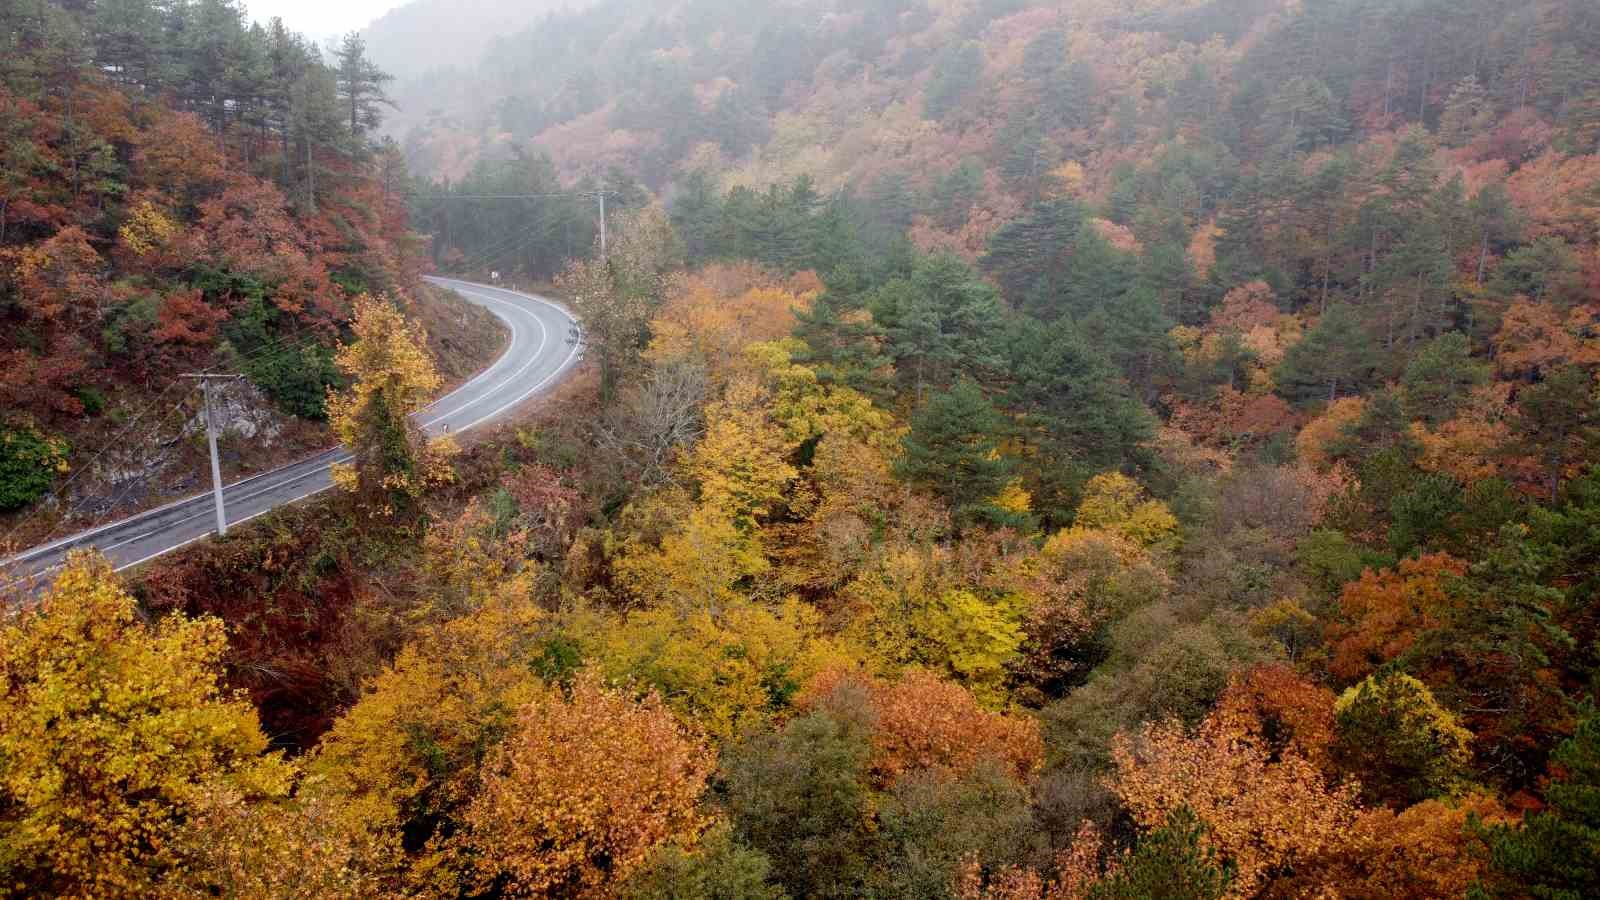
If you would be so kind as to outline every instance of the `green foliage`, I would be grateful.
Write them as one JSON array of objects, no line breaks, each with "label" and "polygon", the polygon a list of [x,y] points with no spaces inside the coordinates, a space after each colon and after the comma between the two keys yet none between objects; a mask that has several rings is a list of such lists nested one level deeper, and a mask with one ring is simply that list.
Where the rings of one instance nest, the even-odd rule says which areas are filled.
[{"label": "green foliage", "polygon": [[1036,510],[1052,525],[1067,525],[1081,485],[1097,473],[1127,468],[1141,461],[1141,447],[1153,434],[1153,420],[1099,350],[1091,345],[1070,321],[1048,326],[1022,319],[1014,324],[1008,345],[1009,404],[1022,415],[1030,442],[1037,444],[1051,463],[1028,472]]},{"label": "green foliage", "polygon": [[[240,367],[253,383],[285,412],[308,420],[322,421],[327,419],[326,401],[329,389],[342,387],[344,382],[334,362],[334,350],[315,334],[295,334],[284,330],[282,313],[264,298],[265,286],[247,282],[242,285],[251,299],[223,326],[223,334],[237,355]],[[209,291],[234,289],[239,286],[237,280],[223,276],[230,288],[204,281],[202,286]]]},{"label": "green foliage", "polygon": [[815,368],[820,382],[846,385],[872,396],[882,396],[887,387],[884,371],[892,362],[881,350],[882,329],[865,310],[859,299],[830,288],[814,301],[808,309],[797,311],[796,335],[804,344],[804,350],[796,355],[796,362]]},{"label": "green foliage", "polygon": [[963,380],[950,390],[931,396],[914,414],[910,433],[904,438],[904,455],[895,463],[898,476],[945,499],[960,522],[991,521],[1005,514],[993,503],[1010,480],[1014,465],[999,450],[1006,423],[975,383]]},{"label": "green foliage", "polygon": [[1515,423],[1518,448],[1536,461],[1542,469],[1550,497],[1558,496],[1561,484],[1571,468],[1592,458],[1600,448],[1600,397],[1594,377],[1587,371],[1576,366],[1568,366],[1557,370],[1522,393]]},{"label": "green foliage", "polygon": [[1465,403],[1471,390],[1489,381],[1490,366],[1472,359],[1470,340],[1456,331],[1439,336],[1423,347],[1408,363],[1401,382],[1406,410],[1412,418],[1436,425],[1452,419]]},{"label": "green foliage", "polygon": [[1364,792],[1370,799],[1400,807],[1451,793],[1458,785],[1470,760],[1471,734],[1460,725],[1455,716],[1440,706],[1426,686],[1411,676],[1385,669],[1346,691],[1335,705],[1336,739],[1333,753],[1343,767],[1359,779]]},{"label": "green foliage", "polygon": [[1529,816],[1520,826],[1496,825],[1484,830],[1490,849],[1490,872],[1478,890],[1491,896],[1504,897],[1530,896],[1547,900],[1573,900],[1600,895],[1600,715],[1587,708],[1573,736],[1561,744],[1552,757],[1555,779],[1545,790],[1546,809]]},{"label": "green foliage", "polygon": [[1204,843],[1206,826],[1186,807],[1170,814],[1164,825],[1142,836],[1133,851],[1110,876],[1093,886],[1087,894],[1088,900],[1140,900],[1157,897],[1173,900],[1219,900],[1226,895],[1232,878],[1231,867],[1219,859],[1215,851]]},{"label": "green foliage", "polygon": [[1391,549],[1399,556],[1406,556],[1414,551],[1435,548],[1454,531],[1457,517],[1463,510],[1462,487],[1455,478],[1447,474],[1430,473],[1413,479],[1404,491],[1393,496],[1389,508],[1391,523],[1388,536]]},{"label": "green foliage", "polygon": [[1524,296],[1539,303],[1551,303],[1563,309],[1582,301],[1586,294],[1581,263],[1569,245],[1560,237],[1543,237],[1510,252],[1497,268],[1490,286],[1496,293],[1508,297]]},{"label": "green foliage", "polygon": [[1170,603],[1159,603],[1136,610],[1111,628],[1109,657],[1084,685],[1044,709],[1041,717],[1050,765],[1071,770],[1100,771],[1108,766],[1111,738],[1120,731],[1130,731],[1143,722],[1175,718],[1191,725],[1200,721],[1220,697],[1232,671],[1266,660],[1269,650],[1250,636],[1240,618],[1220,615],[1194,624],[1183,623]]},{"label": "green foliage", "polygon": [[1008,777],[1001,765],[987,762],[959,780],[936,768],[912,773],[898,780],[880,809],[880,835],[885,844],[874,885],[880,895],[898,897],[936,897],[945,895],[964,861],[974,857],[993,867],[1025,862],[1040,849],[1041,837],[1034,827],[1027,788]]},{"label": "green foliage", "polygon": [[1352,540],[1342,532],[1329,529],[1320,529],[1313,532],[1300,542],[1296,551],[1298,559],[1322,588],[1330,594],[1336,594],[1342,586],[1359,578],[1366,569],[1378,570],[1393,565],[1393,559],[1378,553]]},{"label": "green foliage", "polygon": [[778,733],[759,735],[725,754],[721,769],[722,795],[737,840],[764,853],[772,860],[774,877],[796,897],[859,897],[866,882],[875,839],[870,829],[871,797],[864,781],[871,752],[870,733],[864,719],[866,697],[858,697],[860,716],[818,711],[793,720]]},{"label": "green foliage", "polygon": [[719,826],[700,838],[696,846],[687,850],[673,843],[658,849],[642,867],[627,878],[620,890],[620,896],[626,900],[681,900],[685,898],[703,898],[707,900],[782,900],[789,895],[781,888],[770,883],[772,864],[765,854],[741,845],[734,839],[728,826]]},{"label": "green foliage", "polygon": [[997,339],[1005,318],[997,293],[959,259],[949,254],[920,258],[908,278],[896,278],[881,286],[866,303],[889,339],[888,348],[902,380],[920,404],[928,387],[948,387],[962,377],[977,377],[998,366]]},{"label": "green foliage", "polygon": [[927,118],[938,120],[946,118],[957,108],[962,100],[982,79],[984,64],[982,47],[975,42],[969,42],[949,48],[938,60],[925,94],[925,110]]},{"label": "green foliage", "polygon": [[1331,402],[1342,396],[1357,395],[1371,385],[1378,365],[1376,348],[1355,309],[1348,304],[1333,304],[1300,342],[1291,347],[1275,374],[1279,393],[1289,401],[1304,405],[1322,401]]},{"label": "green foliage", "polygon": [[65,440],[48,437],[31,426],[0,427],[0,511],[11,511],[29,506],[49,492],[56,478],[66,471],[69,446]]}]

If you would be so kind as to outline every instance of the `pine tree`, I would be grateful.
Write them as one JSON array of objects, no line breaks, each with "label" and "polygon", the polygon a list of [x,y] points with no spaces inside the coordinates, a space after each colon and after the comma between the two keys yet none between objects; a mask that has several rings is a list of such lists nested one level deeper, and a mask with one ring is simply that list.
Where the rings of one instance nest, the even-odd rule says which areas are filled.
[{"label": "pine tree", "polygon": [[1037,510],[1050,522],[1070,520],[1080,486],[1096,473],[1124,468],[1139,460],[1139,447],[1153,435],[1153,422],[1147,410],[1134,398],[1105,355],[1090,345],[1076,325],[1066,321],[1047,326],[1025,318],[1014,323],[1009,336],[1006,373],[1011,382],[1007,405],[1023,415],[1023,423],[1049,466],[1031,474]]},{"label": "pine tree", "polygon": [[952,113],[971,90],[977,86],[982,78],[984,65],[983,52],[979,44],[970,41],[961,45],[949,48],[939,59],[934,68],[934,73],[925,93],[925,112],[927,119],[942,120]]},{"label": "pine tree", "polygon": [[1600,896],[1600,717],[1591,706],[1580,720],[1576,731],[1551,757],[1558,776],[1545,791],[1546,809],[1527,817],[1520,827],[1498,825],[1485,829],[1490,849],[1490,873],[1474,895],[1505,897],[1530,896],[1547,900],[1572,900]]},{"label": "pine tree", "polygon": [[674,228],[683,242],[687,261],[696,266],[722,255],[726,252],[718,240],[722,214],[722,201],[709,174],[700,169],[684,177],[671,204],[670,215]]},{"label": "pine tree", "polygon": [[1441,140],[1449,147],[1462,147],[1483,132],[1493,111],[1489,104],[1488,94],[1475,75],[1469,75],[1456,84],[1447,100],[1440,122],[1439,132]]},{"label": "pine tree", "polygon": [[1409,361],[1401,382],[1407,411],[1412,418],[1438,425],[1454,417],[1472,389],[1487,382],[1490,374],[1489,365],[1472,359],[1470,341],[1461,333],[1451,332],[1434,339]]},{"label": "pine tree", "polygon": [[889,336],[889,350],[903,379],[909,379],[919,404],[928,385],[949,385],[958,373],[973,374],[994,368],[998,361],[996,341],[1003,322],[1003,311],[994,289],[978,278],[964,262],[954,256],[940,255],[921,260],[909,279],[892,281],[876,292],[868,305]]},{"label": "pine tree", "polygon": [[394,109],[395,104],[387,95],[385,86],[394,80],[393,76],[381,70],[366,54],[365,41],[357,31],[345,35],[335,54],[335,66],[338,96],[342,107],[347,113],[349,132],[359,144],[368,132],[375,130],[381,125],[384,105]]},{"label": "pine tree", "polygon": [[1520,396],[1515,424],[1518,435],[1518,449],[1536,462],[1544,472],[1547,489],[1551,498],[1558,496],[1562,482],[1572,468],[1594,458],[1594,454],[1600,451],[1600,399],[1596,395],[1595,379],[1586,371],[1576,366],[1567,366],[1552,373],[1539,383],[1524,390]]},{"label": "pine tree", "polygon": [[904,455],[896,462],[896,473],[902,478],[943,498],[961,523],[992,519],[1000,512],[991,501],[1009,484],[1014,464],[1000,453],[1000,441],[1006,422],[975,383],[965,379],[946,392],[933,395],[913,415],[911,432],[903,439]]},{"label": "pine tree", "polygon": [[1276,372],[1278,392],[1292,403],[1309,404],[1325,400],[1330,403],[1340,397],[1359,394],[1372,382],[1377,366],[1377,350],[1354,309],[1346,304],[1338,303],[1332,305],[1300,342],[1291,347]]},{"label": "pine tree", "polygon": [[1153,830],[1141,837],[1132,853],[1109,876],[1092,886],[1087,894],[1087,900],[1135,900],[1158,897],[1168,900],[1218,900],[1225,895],[1232,879],[1232,871],[1205,842],[1206,826],[1186,807],[1173,812],[1162,827]]}]

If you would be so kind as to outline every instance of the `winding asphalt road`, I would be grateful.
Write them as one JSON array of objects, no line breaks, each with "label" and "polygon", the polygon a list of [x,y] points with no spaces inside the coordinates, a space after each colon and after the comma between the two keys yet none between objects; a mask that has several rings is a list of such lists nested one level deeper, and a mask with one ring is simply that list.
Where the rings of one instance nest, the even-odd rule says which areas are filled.
[{"label": "winding asphalt road", "polygon": [[[565,309],[544,298],[505,289],[444,278],[428,278],[430,282],[453,291],[497,316],[512,333],[508,347],[493,365],[416,415],[419,425],[429,434],[463,432],[501,417],[550,386],[571,370],[580,353],[576,321]],[[214,501],[209,492],[41,546],[0,562],[0,582],[27,581],[58,568],[71,551],[96,547],[120,572],[212,535],[215,531]],[[272,510],[327,490],[331,485],[330,466],[351,459],[341,447],[268,473],[263,473],[224,487],[224,503],[230,527],[247,522]]]}]

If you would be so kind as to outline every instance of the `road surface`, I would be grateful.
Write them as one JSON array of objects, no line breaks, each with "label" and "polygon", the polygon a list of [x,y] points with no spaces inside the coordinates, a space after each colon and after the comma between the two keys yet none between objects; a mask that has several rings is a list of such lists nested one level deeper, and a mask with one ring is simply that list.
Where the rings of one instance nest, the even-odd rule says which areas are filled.
[{"label": "road surface", "polygon": [[[550,300],[505,289],[444,278],[428,278],[430,282],[452,290],[498,317],[512,334],[507,348],[494,364],[415,416],[428,434],[460,433],[497,419],[554,384],[571,369],[580,354],[574,318]],[[0,583],[33,580],[59,567],[71,550],[96,548],[119,570],[130,568],[212,535],[215,531],[214,500],[209,492],[29,550],[0,563]],[[330,488],[330,467],[351,457],[341,448],[226,486],[223,495],[229,526],[235,526]]]}]

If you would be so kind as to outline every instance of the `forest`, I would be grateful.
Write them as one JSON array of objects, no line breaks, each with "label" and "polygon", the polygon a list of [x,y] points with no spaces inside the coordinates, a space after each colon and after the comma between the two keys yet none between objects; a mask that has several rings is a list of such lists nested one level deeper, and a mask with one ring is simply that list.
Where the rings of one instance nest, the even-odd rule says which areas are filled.
[{"label": "forest", "polygon": [[238,472],[331,444],[324,395],[345,378],[334,365],[334,347],[347,332],[353,299],[365,293],[406,295],[408,309],[430,327],[432,349],[450,376],[462,375],[486,361],[499,337],[491,324],[443,305],[417,286],[426,261],[407,219],[408,176],[397,148],[379,138],[387,82],[355,36],[329,55],[281,26],[254,26],[229,2],[60,4],[35,0],[5,0],[0,9],[0,383],[0,554],[114,513],[152,505],[170,490],[191,490],[196,393],[175,379],[183,372],[224,371],[248,375],[249,387],[232,391],[231,405],[254,425],[250,439],[230,438],[223,449]]},{"label": "forest", "polygon": [[[13,596],[0,623],[0,896],[773,898],[1583,898],[1600,896],[1600,9],[1586,0],[1075,0],[594,1],[546,12],[473,4],[472,21],[521,22],[436,68],[391,79],[376,61],[424,43],[449,4],[419,0],[326,52],[223,1],[0,2],[0,127],[8,129],[0,186],[1,501],[20,523],[51,515],[86,443],[121,425],[110,397],[189,366],[240,365],[265,397],[354,451],[333,492],[119,575],[95,555],[76,556],[40,597]],[[407,419],[473,358],[440,342],[454,307],[418,283],[427,270],[483,278],[491,270],[562,299],[582,323],[585,366],[527,414],[468,439],[428,441]]]}]

